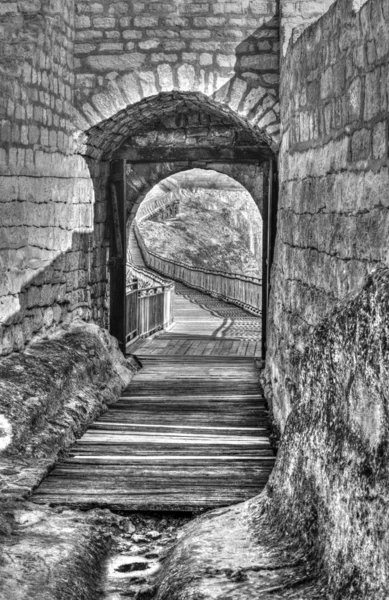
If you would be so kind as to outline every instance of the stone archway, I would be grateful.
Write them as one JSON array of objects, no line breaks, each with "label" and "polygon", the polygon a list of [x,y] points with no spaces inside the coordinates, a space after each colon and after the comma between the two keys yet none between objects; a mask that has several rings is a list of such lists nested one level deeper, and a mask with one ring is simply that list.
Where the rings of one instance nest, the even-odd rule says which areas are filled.
[{"label": "stone archway", "polygon": [[[254,198],[263,218],[264,240],[270,239],[268,233],[268,205],[270,165],[274,163],[276,147],[271,137],[226,106],[222,105],[200,93],[184,92],[166,92],[143,100],[120,111],[114,116],[91,128],[80,142],[79,151],[97,163],[110,163],[110,187],[114,202],[111,206],[111,220],[117,231],[112,226],[110,256],[110,331],[119,339],[124,328],[125,312],[125,285],[126,273],[124,256],[127,220],[135,215],[137,208],[147,192],[157,183],[170,175],[196,167],[211,169],[230,176],[244,186]],[[266,283],[269,266],[267,259],[268,248],[264,243],[263,254],[263,272]],[[265,327],[267,292],[265,283],[264,287],[263,318]]]}]

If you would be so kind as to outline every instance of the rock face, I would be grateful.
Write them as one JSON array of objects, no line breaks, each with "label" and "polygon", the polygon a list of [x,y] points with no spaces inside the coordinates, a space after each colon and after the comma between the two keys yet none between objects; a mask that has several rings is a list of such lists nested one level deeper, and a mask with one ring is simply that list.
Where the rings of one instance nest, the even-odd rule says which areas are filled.
[{"label": "rock face", "polygon": [[312,581],[313,577],[312,567],[304,559],[302,549],[293,540],[283,539],[270,524],[264,508],[266,498],[262,497],[230,508],[214,511],[190,523],[182,530],[177,544],[163,568],[161,573],[156,600],[245,600],[283,598],[291,600],[324,600],[325,595],[321,591],[320,582]]},{"label": "rock face", "polygon": [[52,510],[47,507],[39,507],[30,503],[23,503],[8,509],[4,522],[7,531],[0,533],[2,549],[2,558],[0,566],[0,598],[7,600],[24,600],[28,599],[45,600],[96,600],[100,595],[100,577],[104,558],[110,546],[110,525],[115,522],[115,517],[107,511],[92,511],[87,514],[68,510]]},{"label": "rock face", "polygon": [[134,362],[126,360],[119,350],[115,339],[97,326],[78,321],[66,330],[58,331],[55,335],[30,345],[24,352],[5,357],[0,362],[0,435],[2,463],[0,477],[2,500],[28,494],[39,482],[57,457],[59,452],[68,448],[90,423],[111,403],[116,401],[124,387],[128,385],[137,367]]},{"label": "rock face", "polygon": [[242,505],[211,513],[188,526],[163,571],[158,600],[181,600],[192,598],[243,599],[276,597],[301,599],[330,598],[342,600],[382,600],[389,595],[389,570],[387,556],[389,549],[389,527],[387,507],[389,484],[388,462],[389,434],[388,412],[389,340],[389,269],[382,269],[367,279],[362,289],[339,304],[306,338],[304,352],[295,359],[296,384],[293,390],[293,409],[288,419],[273,473],[263,494]]},{"label": "rock face", "polygon": [[331,314],[318,325],[306,339],[303,354],[295,356],[296,386],[291,390],[293,407],[283,437],[276,467],[268,485],[270,514],[286,533],[293,536],[297,531],[315,551],[328,576],[329,586],[336,599],[379,599],[387,597],[389,590],[389,571],[387,557],[389,547],[387,502],[389,486],[388,460],[389,438],[388,434],[389,370],[389,269],[381,269],[368,278],[362,289],[338,305]]}]

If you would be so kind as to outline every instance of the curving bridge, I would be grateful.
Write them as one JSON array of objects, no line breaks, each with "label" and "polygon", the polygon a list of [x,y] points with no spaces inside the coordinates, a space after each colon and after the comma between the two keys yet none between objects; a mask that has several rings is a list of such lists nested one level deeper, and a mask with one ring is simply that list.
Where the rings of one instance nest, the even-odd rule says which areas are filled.
[{"label": "curving bridge", "polygon": [[[268,437],[266,404],[258,380],[261,350],[260,334],[261,318],[178,282],[170,297],[174,322],[169,330],[151,338],[139,336],[127,349],[138,358],[142,367],[116,404],[95,422],[73,448],[68,458],[58,465],[37,490],[35,499],[56,504],[80,507],[102,506],[125,510],[178,510],[191,511],[233,504],[255,496],[263,489],[274,465],[275,457]],[[134,269],[151,278],[156,274],[146,268],[134,236],[130,235],[130,248]],[[153,289],[160,287],[158,275]]]}]

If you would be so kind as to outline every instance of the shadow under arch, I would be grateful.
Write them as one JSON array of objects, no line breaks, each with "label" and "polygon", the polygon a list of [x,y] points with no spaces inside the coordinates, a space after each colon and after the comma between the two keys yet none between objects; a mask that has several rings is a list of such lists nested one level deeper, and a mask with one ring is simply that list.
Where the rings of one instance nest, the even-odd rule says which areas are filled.
[{"label": "shadow under arch", "polygon": [[[149,97],[120,111],[115,115],[90,128],[80,142],[78,153],[95,163],[102,162],[110,164],[110,179],[107,186],[110,209],[111,238],[110,251],[110,332],[118,338],[124,351],[125,343],[126,304],[125,297],[126,266],[125,262],[126,232],[128,220],[133,218],[140,203],[151,188],[170,175],[196,167],[215,170],[231,177],[243,185],[255,200],[263,218],[264,240],[268,240],[268,196],[273,187],[270,183],[270,174],[275,171],[276,145],[269,135],[229,108],[198,92],[182,92],[172,91]],[[268,246],[264,242],[263,253],[263,317],[266,324],[267,288],[269,265],[267,260]]]}]

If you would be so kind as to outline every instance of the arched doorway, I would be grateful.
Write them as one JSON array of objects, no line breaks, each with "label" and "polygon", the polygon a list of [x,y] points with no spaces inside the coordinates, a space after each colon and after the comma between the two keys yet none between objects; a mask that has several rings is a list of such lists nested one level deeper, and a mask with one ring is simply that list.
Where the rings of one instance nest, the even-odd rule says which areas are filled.
[{"label": "arched doorway", "polygon": [[[243,186],[231,177],[212,170],[195,168],[169,177],[158,184],[148,193],[139,207],[135,217],[128,217],[128,243],[135,251],[128,253],[128,265],[132,260],[132,254],[140,259],[139,265],[144,264],[166,276],[181,281],[189,286],[216,294],[221,298],[248,309],[253,314],[260,315],[262,300],[261,284],[262,276],[262,218],[253,198]],[[144,257],[140,256],[137,246],[137,237],[145,250]],[[208,278],[209,290],[205,286],[205,278],[208,274]]]},{"label": "arched doorway", "polygon": [[110,247],[110,331],[119,340],[124,350],[125,294],[126,269],[125,264],[126,230],[128,219],[133,218],[141,202],[152,187],[170,175],[196,168],[211,170],[228,175],[243,185],[253,197],[263,218],[263,321],[265,334],[269,263],[268,258],[272,235],[269,229],[268,213],[273,201],[272,191],[275,185],[270,185],[271,169],[274,173],[275,147],[270,137],[228,108],[199,93],[183,92],[169,92],[148,98],[121,111],[113,117],[89,130],[84,154],[110,162],[110,184],[112,233]]}]

